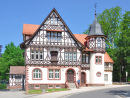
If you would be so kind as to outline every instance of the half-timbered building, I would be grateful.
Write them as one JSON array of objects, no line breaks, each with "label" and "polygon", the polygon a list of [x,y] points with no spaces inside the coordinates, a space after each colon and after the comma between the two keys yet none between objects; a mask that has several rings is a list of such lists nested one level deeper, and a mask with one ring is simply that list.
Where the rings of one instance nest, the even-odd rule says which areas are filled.
[{"label": "half-timbered building", "polygon": [[26,90],[33,89],[59,88],[62,88],[74,86],[76,87],[78,86],[77,82],[78,78],[80,81],[80,85],[88,86],[89,85],[99,85],[112,84],[112,80],[113,62],[112,60],[105,50],[105,41],[106,37],[103,32],[101,25],[98,23],[96,18],[90,27],[88,35],[84,34],[73,34],[68,27],[55,8],[54,8],[45,19],[42,23],[41,25],[25,24],[23,26],[23,31],[22,33],[24,42],[20,44],[20,48],[25,49],[24,58],[25,56],[25,63],[26,85]]}]

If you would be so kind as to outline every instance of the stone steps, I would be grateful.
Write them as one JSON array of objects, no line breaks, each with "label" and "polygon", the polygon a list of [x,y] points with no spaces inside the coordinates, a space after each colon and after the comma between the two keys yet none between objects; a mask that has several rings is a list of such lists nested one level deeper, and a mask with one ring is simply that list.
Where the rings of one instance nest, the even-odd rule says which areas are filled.
[{"label": "stone steps", "polygon": [[69,88],[76,88],[76,87],[75,83],[67,83],[69,84]]}]

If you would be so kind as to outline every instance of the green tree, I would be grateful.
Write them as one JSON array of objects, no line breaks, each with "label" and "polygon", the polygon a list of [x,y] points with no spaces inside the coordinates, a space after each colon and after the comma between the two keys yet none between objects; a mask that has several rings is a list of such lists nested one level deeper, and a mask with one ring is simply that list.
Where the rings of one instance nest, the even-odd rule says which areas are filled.
[{"label": "green tree", "polygon": [[116,45],[118,50],[118,54],[121,54],[119,55],[118,55],[118,59],[120,62],[121,69],[122,79],[123,80],[125,81],[125,75],[127,70],[130,76],[130,11],[126,11],[126,12],[123,16],[123,17],[120,28],[121,30],[121,31],[117,40],[116,41],[115,45]]},{"label": "green tree", "polygon": [[0,57],[1,57],[2,45],[0,45]]},{"label": "green tree", "polygon": [[19,46],[16,47],[12,41],[11,43],[5,46],[5,50],[4,53],[3,53],[1,58],[0,59],[0,72],[1,74],[0,79],[8,79],[8,75],[5,73],[9,73],[10,67],[11,66],[24,66],[24,59],[23,54],[24,50],[21,50]]},{"label": "green tree", "polygon": [[118,36],[120,31],[120,28],[121,16],[122,18],[121,13],[121,8],[117,6],[118,7],[107,9],[105,9],[102,13],[97,16],[97,19],[102,26],[104,33],[105,34],[107,38],[106,43],[107,48],[114,49],[115,47],[114,43],[115,45],[115,40]]}]

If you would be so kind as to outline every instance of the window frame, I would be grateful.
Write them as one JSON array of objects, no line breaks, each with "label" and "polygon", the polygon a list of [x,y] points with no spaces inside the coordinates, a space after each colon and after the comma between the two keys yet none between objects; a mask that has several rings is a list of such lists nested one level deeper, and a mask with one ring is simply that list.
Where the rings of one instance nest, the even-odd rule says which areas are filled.
[{"label": "window frame", "polygon": [[[108,81],[108,74],[104,74],[104,81]],[[106,80],[105,75],[107,75],[107,79]]]},{"label": "window frame", "polygon": [[[32,61],[36,61],[34,60],[38,61],[42,61],[43,59],[43,51],[31,51],[30,55],[31,54],[30,56],[31,60]],[[36,59],[36,55],[38,54],[38,59]],[[34,56],[34,59],[32,59],[32,54]],[[41,59],[40,55],[41,56],[42,53],[42,59]],[[34,53],[32,53],[32,52],[33,52]],[[37,54],[37,52],[38,52],[38,53]]]},{"label": "window frame", "polygon": [[[96,75],[97,77],[101,77],[101,72],[97,72]],[[100,76],[98,76],[98,73],[100,73]]]},{"label": "window frame", "polygon": [[[35,60],[35,52],[33,51],[31,51],[31,59],[32,61]],[[33,54],[33,58],[32,60],[32,56]]]},{"label": "window frame", "polygon": [[[101,66],[102,62],[102,56],[95,56],[95,64],[100,64]],[[101,58],[101,63],[100,61],[99,63],[99,58]],[[96,61],[97,60],[98,60],[98,62]],[[98,59],[97,59],[97,58],[98,58]]]},{"label": "window frame", "polygon": [[[57,88],[61,88],[61,85],[56,84],[55,86],[55,87],[55,88],[59,89]],[[58,86],[60,87],[56,87],[56,86]]]},{"label": "window frame", "polygon": [[[98,40],[97,41],[97,47],[100,48],[101,48],[101,44],[101,40]],[[98,43],[99,41],[100,41],[100,43]],[[99,44],[100,46],[98,46]]]},{"label": "window frame", "polygon": [[[74,62],[77,61],[77,57],[76,52],[73,52],[73,60]],[[74,56],[75,56],[75,57],[74,58]]]},{"label": "window frame", "polygon": [[[34,89],[40,89],[40,85],[41,84],[35,84],[34,87]],[[35,87],[38,86],[39,86],[39,87]]]},{"label": "window frame", "polygon": [[[48,77],[48,80],[61,80],[61,69],[59,68],[48,68],[48,75],[47,73]],[[49,70],[53,70],[53,78],[49,78]],[[59,70],[59,78],[55,78],[55,70]]]},{"label": "window frame", "polygon": [[58,25],[58,19],[59,18],[55,17],[55,14],[54,16],[50,18],[50,25]]},{"label": "window frame", "polygon": [[[55,79],[59,79],[60,78],[60,74],[60,69],[55,69],[55,75]],[[56,78],[56,73],[58,74],[59,78]],[[59,70],[58,72],[56,72],[56,70]]]},{"label": "window frame", "polygon": [[[71,52],[69,51],[65,51],[64,54],[64,58],[66,62],[70,61],[71,62],[76,62],[77,60],[77,52],[72,52],[74,51]],[[75,60],[74,58],[74,54],[75,53]],[[66,53],[67,53],[67,54],[66,55]],[[66,58],[66,56],[67,56],[67,57]]]},{"label": "window frame", "polygon": [[[89,64],[90,63],[89,58],[90,58],[89,54],[83,53],[82,54],[82,64]],[[86,61],[86,57],[88,57],[88,62]],[[83,62],[83,57],[85,60],[85,62]],[[85,54],[85,59],[84,57]]]},{"label": "window frame", "polygon": [[[50,89],[54,88],[54,85],[52,84],[53,85],[49,84],[48,87],[48,89]],[[53,87],[50,87],[51,86]]]},{"label": "window frame", "polygon": [[[61,37],[62,33],[62,32],[51,31],[47,31],[46,37],[48,42],[51,42],[56,43],[61,42],[61,41],[62,35]],[[56,41],[55,39],[56,37]],[[59,39],[60,37],[60,41]]]},{"label": "window frame", "polygon": [[[39,68],[34,68],[32,71],[32,80],[42,80],[42,70]],[[35,78],[34,77],[34,72],[33,74],[34,70],[38,70],[37,69],[41,71],[41,78]],[[39,77],[39,71],[38,73],[38,77]]]}]

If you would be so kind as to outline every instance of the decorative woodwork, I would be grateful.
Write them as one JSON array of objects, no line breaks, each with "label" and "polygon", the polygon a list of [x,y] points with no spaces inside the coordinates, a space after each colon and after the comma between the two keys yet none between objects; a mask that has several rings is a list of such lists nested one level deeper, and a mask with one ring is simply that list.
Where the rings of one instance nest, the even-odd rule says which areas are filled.
[{"label": "decorative woodwork", "polygon": [[[96,52],[105,52],[105,38],[99,37],[91,37],[93,38],[89,38],[89,43],[87,47],[90,49],[94,50]],[[97,44],[99,43],[96,41],[100,40],[101,41],[100,45],[101,44],[99,48]]]}]

